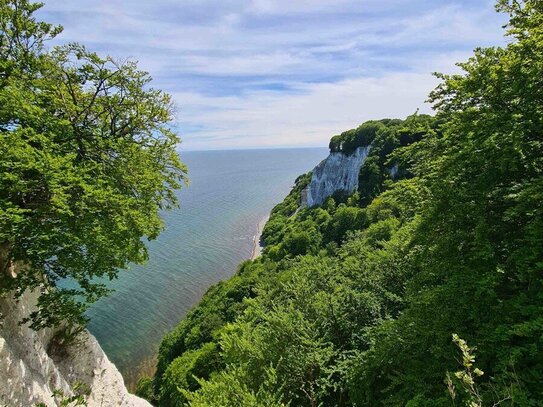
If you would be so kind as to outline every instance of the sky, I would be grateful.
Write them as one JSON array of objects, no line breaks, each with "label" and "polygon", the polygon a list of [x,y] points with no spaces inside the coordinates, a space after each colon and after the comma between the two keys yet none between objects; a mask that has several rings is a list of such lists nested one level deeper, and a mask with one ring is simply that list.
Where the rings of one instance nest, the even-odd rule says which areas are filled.
[{"label": "sky", "polygon": [[478,46],[504,45],[502,26],[506,17],[495,12],[493,0],[160,0],[44,0],[45,5],[39,12],[40,19],[65,26],[55,43],[80,42],[93,51],[122,60],[130,59],[139,61],[139,67],[152,75],[154,87],[170,93],[174,98],[176,110],[173,126],[182,138],[181,150],[327,146],[331,136],[357,126],[366,120],[385,118],[403,118],[417,111],[430,114],[432,108],[425,101],[429,92],[438,83],[431,72],[455,73],[455,62],[465,61]]}]

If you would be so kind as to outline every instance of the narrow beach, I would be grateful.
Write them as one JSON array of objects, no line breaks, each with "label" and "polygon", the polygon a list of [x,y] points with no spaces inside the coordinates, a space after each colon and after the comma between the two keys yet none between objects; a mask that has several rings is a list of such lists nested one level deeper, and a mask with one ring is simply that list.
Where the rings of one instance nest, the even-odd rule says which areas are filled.
[{"label": "narrow beach", "polygon": [[261,242],[260,242],[263,229],[270,216],[268,215],[260,221],[257,226],[257,230],[255,235],[253,238],[253,247],[251,255],[251,260],[254,260],[260,256],[262,249]]}]

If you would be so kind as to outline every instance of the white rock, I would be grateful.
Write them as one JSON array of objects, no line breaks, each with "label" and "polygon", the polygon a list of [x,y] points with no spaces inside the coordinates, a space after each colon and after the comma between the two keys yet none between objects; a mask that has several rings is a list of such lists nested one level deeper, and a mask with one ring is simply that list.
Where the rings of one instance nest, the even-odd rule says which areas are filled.
[{"label": "white rock", "polygon": [[399,167],[399,166],[397,163],[392,166],[393,167],[387,168],[387,170],[389,174],[392,179],[395,179],[398,173]]},{"label": "white rock", "polygon": [[351,155],[346,155],[340,152],[333,152],[324,160],[313,169],[312,177],[309,185],[307,189],[307,195],[303,196],[302,207],[305,204],[310,207],[322,204],[326,198],[338,191],[344,191],[350,193],[354,191],[358,188],[358,178],[361,167],[370,152],[371,146],[358,147]]},{"label": "white rock", "polygon": [[47,406],[58,406],[61,399],[55,399],[53,392],[58,389],[68,396],[73,394],[72,387],[75,382],[82,382],[89,386],[91,392],[87,399],[88,407],[105,407],[112,406],[135,407],[152,407],[149,403],[131,394],[126,390],[121,374],[109,360],[94,337],[87,331],[83,332],[76,344],[62,348],[61,354],[49,354],[48,349],[55,332],[51,329],[46,329],[36,332],[25,326],[18,325],[19,321],[30,313],[35,307],[37,294],[26,292],[17,303],[13,298],[0,298],[0,313],[3,317],[0,321],[0,406],[17,407],[29,407],[41,402]]}]

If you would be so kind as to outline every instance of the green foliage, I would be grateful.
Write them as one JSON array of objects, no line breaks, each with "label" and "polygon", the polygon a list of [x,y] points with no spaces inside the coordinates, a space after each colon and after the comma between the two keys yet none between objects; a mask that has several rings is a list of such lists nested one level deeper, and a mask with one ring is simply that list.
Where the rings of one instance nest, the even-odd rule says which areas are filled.
[{"label": "green foliage", "polygon": [[189,406],[200,407],[210,406],[233,407],[284,407],[288,404],[281,402],[281,394],[272,392],[268,388],[275,383],[277,379],[276,374],[273,369],[267,369],[264,384],[254,392],[244,384],[249,378],[246,372],[239,368],[234,368],[226,372],[220,372],[213,381],[201,381],[201,389],[194,393],[184,392],[189,401]]},{"label": "green foliage", "polygon": [[[511,40],[505,48],[478,49],[466,63],[459,64],[464,73],[450,76],[439,75],[443,83],[431,94],[438,116],[413,115],[404,121],[374,121],[332,139],[331,150],[350,154],[359,146],[371,144],[372,150],[360,173],[360,190],[346,199],[328,198],[320,208],[296,208],[307,178],[273,212],[265,231],[266,247],[260,259],[244,264],[234,278],[212,289],[179,327],[164,340],[161,350],[166,365],[178,357],[186,357],[207,343],[214,343],[224,363],[204,369],[208,378],[199,380],[198,390],[181,389],[189,406],[235,405],[348,406],[449,407],[456,405],[475,406],[537,406],[543,403],[543,275],[543,140],[540,133],[543,126],[543,7],[540,1],[500,1],[497,8],[511,14],[507,31]],[[155,376],[157,394],[163,387],[165,367]],[[251,289],[248,295],[237,290],[244,280]],[[466,344],[477,344],[477,364],[475,368],[474,349]],[[387,170],[398,164],[396,177]],[[456,356],[461,349],[460,371]]]},{"label": "green foliage", "polygon": [[340,205],[331,217],[322,222],[321,224],[326,226],[326,239],[339,244],[344,240],[348,232],[363,229],[368,225],[368,222],[365,210],[356,207]]},{"label": "green foliage", "polygon": [[153,380],[151,377],[141,377],[138,381],[136,385],[135,395],[150,401],[151,402],[156,402],[154,395]]},{"label": "green foliage", "polygon": [[[189,401],[193,395],[200,405],[211,405],[235,396],[224,393],[225,381],[231,380],[232,370],[245,378],[240,393],[282,395],[278,400],[296,405],[346,405],[348,398],[342,389],[346,387],[348,366],[358,346],[368,346],[366,335],[356,330],[361,325],[371,325],[398,312],[403,285],[397,281],[402,274],[406,248],[409,242],[408,227],[402,228],[398,219],[390,218],[390,207],[398,205],[390,192],[379,205],[386,209],[372,208],[372,215],[381,222],[372,228],[353,236],[343,244],[347,235],[358,227],[353,221],[368,222],[364,209],[342,205],[336,208],[332,200],[327,203],[333,214],[322,208],[299,211],[294,217],[286,218],[282,215],[272,215],[272,218],[289,219],[284,241],[274,246],[282,253],[275,262],[269,246],[258,261],[244,263],[235,277],[211,289],[200,303],[176,329],[164,339],[159,359],[159,370],[155,378],[155,391],[180,397],[175,390],[179,386]],[[184,373],[169,374],[166,370],[174,366],[174,358],[180,365],[174,369],[188,369],[194,350],[211,340],[220,348],[224,364],[218,369],[208,365],[207,380],[199,380],[202,389],[191,394],[189,384],[183,384]],[[314,254],[299,257],[299,247],[288,244],[310,228],[330,240],[330,230],[342,245],[337,257],[329,255],[327,248],[331,243],[321,242],[309,250]],[[222,318],[227,308],[234,305],[228,300],[236,297],[238,306],[230,318]],[[358,276],[362,268],[367,271],[371,284],[360,286]],[[385,256],[372,256],[370,245],[388,248]],[[194,332],[202,332],[213,320],[214,331],[206,336],[194,336]],[[278,375],[275,383],[264,383],[270,368]],[[236,294],[241,283],[250,285],[251,293]],[[405,180],[406,186],[400,183],[391,190],[403,191],[413,187]],[[179,377],[175,387],[165,383],[172,377]],[[381,273],[381,260],[387,267],[387,273]],[[253,403],[252,397],[242,402]]]},{"label": "green foliage", "polygon": [[366,122],[357,128],[345,132],[339,135],[332,137],[329,147],[331,152],[342,152],[348,155],[353,153],[358,147],[370,145],[374,140],[379,132],[384,130],[388,124],[396,122],[388,119],[386,119],[379,121],[370,121]]},{"label": "green foliage", "polygon": [[[6,278],[6,269],[1,270],[0,294],[11,292],[21,295],[26,289],[42,288],[37,311],[31,314],[29,321],[34,329],[59,324],[63,321],[71,325],[85,324],[84,311],[88,305],[107,293],[104,285],[96,281],[97,277],[115,278],[120,268],[126,268],[130,262],[141,263],[148,258],[144,239],[154,239],[163,227],[158,211],[176,204],[174,192],[184,180],[186,171],[174,149],[180,139],[167,127],[173,113],[169,95],[150,87],[151,78],[132,62],[119,63],[109,57],[102,58],[77,43],[45,51],[43,43],[61,30],[36,20],[31,16],[41,6],[24,0],[10,0],[0,4],[0,149],[0,249],[7,258],[5,268],[12,264],[19,264],[16,278]],[[74,283],[71,289],[57,287],[59,280],[67,278]]]},{"label": "green foliage", "polygon": [[353,389],[361,382],[367,383],[365,389],[358,388],[356,400],[363,405],[398,405],[416,397],[437,400],[441,389],[439,371],[454,366],[448,343],[452,331],[477,344],[479,365],[486,374],[481,379],[480,390],[483,403],[491,405],[497,394],[511,393],[510,405],[538,405],[543,398],[540,385],[542,368],[541,353],[541,252],[543,235],[541,206],[535,202],[541,197],[542,174],[541,109],[541,89],[537,84],[543,73],[542,55],[543,39],[541,27],[542,10],[539,2],[518,2],[511,6],[514,14],[508,29],[514,40],[504,49],[479,49],[468,62],[460,65],[465,71],[464,75],[442,76],[444,83],[432,94],[442,123],[443,138],[429,138],[407,148],[405,152],[418,160],[414,169],[429,190],[429,197],[421,211],[421,222],[416,238],[420,253],[413,258],[419,273],[407,283],[407,307],[396,321],[381,329],[375,347],[360,362],[360,375],[353,383]]},{"label": "green foliage", "polygon": [[185,395],[178,389],[183,389],[187,391],[194,391],[200,388],[200,383],[199,379],[208,379],[211,372],[222,369],[223,364],[222,359],[215,343],[207,343],[197,350],[188,351],[175,359],[170,363],[163,376],[159,404],[165,406],[182,406],[186,400]]},{"label": "green foliage", "polygon": [[[457,334],[453,334],[453,341],[459,348],[462,354],[462,363],[461,361],[462,370],[455,372],[453,377],[447,371],[446,380],[449,393],[453,401],[456,401],[458,396],[463,397],[463,403],[469,407],[482,407],[482,399],[477,388],[475,378],[483,376],[484,372],[479,369],[474,367],[475,359],[474,352],[475,348],[470,348],[464,340],[460,338]],[[462,394],[458,395],[457,393],[457,389],[461,390]]]},{"label": "green foliage", "polygon": [[371,149],[360,170],[359,177],[359,200],[362,205],[367,205],[381,193],[385,191],[393,180],[408,178],[414,175],[409,171],[410,165],[409,161],[401,157],[401,147],[405,147],[417,142],[435,137],[440,135],[439,121],[433,117],[416,113],[405,120],[388,121],[381,131],[377,132],[371,144]]},{"label": "green foliage", "polygon": [[[56,405],[62,407],[66,407],[87,406],[87,398],[90,393],[90,389],[88,385],[79,381],[77,381],[72,384],[72,389],[73,395],[66,395],[61,389],[56,389],[52,392],[52,396]],[[47,405],[44,403],[38,403],[35,407],[44,407]]]}]

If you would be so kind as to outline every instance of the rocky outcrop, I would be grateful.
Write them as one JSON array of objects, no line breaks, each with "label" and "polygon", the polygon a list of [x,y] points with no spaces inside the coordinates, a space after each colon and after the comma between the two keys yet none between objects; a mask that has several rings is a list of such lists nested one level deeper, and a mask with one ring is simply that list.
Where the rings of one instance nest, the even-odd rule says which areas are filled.
[{"label": "rocky outcrop", "polygon": [[94,337],[85,330],[71,346],[54,347],[56,331],[49,328],[36,332],[25,326],[19,325],[19,321],[26,316],[34,309],[37,297],[35,293],[25,293],[17,302],[12,298],[0,298],[0,406],[17,407],[25,407],[34,406],[39,403],[46,406],[59,406],[62,399],[85,389],[90,391],[85,397],[88,407],[109,406],[138,407],[152,407],[149,403],[127,392],[121,374],[109,360]]},{"label": "rocky outcrop", "polygon": [[370,146],[363,146],[356,149],[352,154],[348,155],[341,152],[332,152],[328,157],[315,167],[312,173],[312,177],[306,191],[302,195],[302,206],[306,206],[310,207],[322,204],[326,198],[339,191],[344,191],[350,193],[354,191],[358,188],[358,180],[360,169],[368,155],[371,148]]},{"label": "rocky outcrop", "polygon": [[392,166],[393,167],[387,168],[387,171],[391,179],[396,179],[399,170],[399,166],[397,163]]}]

